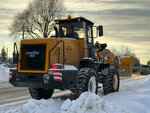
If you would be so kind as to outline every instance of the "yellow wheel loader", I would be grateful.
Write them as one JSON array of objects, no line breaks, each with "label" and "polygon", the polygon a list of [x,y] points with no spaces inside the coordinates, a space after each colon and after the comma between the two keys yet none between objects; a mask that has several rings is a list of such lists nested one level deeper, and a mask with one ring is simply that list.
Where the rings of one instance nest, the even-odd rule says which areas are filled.
[{"label": "yellow wheel loader", "polygon": [[[41,39],[28,39],[20,41],[20,49],[19,51],[15,43],[14,52],[17,60],[14,60],[16,65],[15,68],[10,69],[10,73],[9,82],[13,85],[17,87],[29,87],[29,91],[32,98],[37,99],[43,99],[41,98],[47,99],[51,97],[55,89],[65,90],[68,89],[72,91],[77,97],[82,93],[87,91],[93,93],[97,93],[99,83],[103,83],[103,88],[104,94],[109,94],[107,93],[115,92],[119,90],[119,77],[117,69],[113,67],[109,65],[111,64],[104,62],[110,58],[108,57],[102,57],[99,53],[103,51],[107,46],[107,44],[100,44],[98,43],[94,44],[94,39],[93,35],[94,23],[87,19],[82,17],[73,18],[69,17],[68,19],[61,19],[55,20],[56,24],[54,28],[54,35],[50,37]],[[103,26],[100,25],[96,27],[96,36],[103,36]]]}]

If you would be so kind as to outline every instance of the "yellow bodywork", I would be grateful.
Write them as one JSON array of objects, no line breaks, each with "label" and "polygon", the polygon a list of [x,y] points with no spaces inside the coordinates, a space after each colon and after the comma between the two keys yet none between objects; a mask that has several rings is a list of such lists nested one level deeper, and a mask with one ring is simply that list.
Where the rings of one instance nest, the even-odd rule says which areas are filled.
[{"label": "yellow bodywork", "polygon": [[114,61],[118,61],[119,65],[119,70],[117,71],[122,72],[132,72],[132,70],[134,62],[133,56],[126,56],[118,57],[113,54],[109,49],[105,49],[101,52],[98,52],[97,50],[97,56],[98,54],[97,60],[100,61],[101,60],[105,57],[109,57],[108,61],[107,59],[106,62],[107,63],[111,64],[110,65],[110,67],[116,67],[114,65]]},{"label": "yellow bodywork", "polygon": [[[51,65],[56,64],[58,63],[63,64],[63,44],[61,43],[57,46],[56,47],[51,53],[50,57],[50,61],[49,60],[49,52],[57,43],[57,42],[61,40],[64,41],[65,45],[65,65],[72,65],[79,69],[80,64],[79,64],[81,59],[85,57],[88,57],[88,51],[86,41],[83,39],[78,39],[78,40],[71,38],[49,38],[45,39],[34,39],[22,40],[20,44],[20,48],[21,48],[23,44],[46,44],[46,52],[45,65],[45,69],[41,71],[42,70],[22,70],[20,69],[21,51],[20,52],[19,57],[18,68],[18,72],[31,73],[47,73],[49,68],[50,68]],[[108,56],[109,58],[110,59],[106,60],[106,63],[110,63],[110,67],[114,67],[114,62],[117,58],[109,49],[104,49],[101,53],[100,51],[99,53],[97,49],[97,60],[99,63],[104,57]],[[120,64],[120,71],[123,72],[123,71],[128,72],[132,72],[133,62],[133,57],[129,57],[125,58],[119,58]],[[26,58],[24,61],[22,61],[24,65],[26,62]],[[50,63],[50,66],[49,65],[49,61]]]},{"label": "yellow bodywork", "polygon": [[118,57],[120,62],[120,72],[132,72],[134,61],[134,60],[133,56],[125,56],[121,57]]},{"label": "yellow bodywork", "polygon": [[[20,49],[23,43],[24,44],[46,44],[46,56],[45,69],[44,71],[30,70],[21,70],[20,67],[20,62],[19,62],[18,66],[18,72],[35,73],[47,73],[50,66],[49,65],[49,51],[55,46],[58,41],[63,40],[65,44],[65,60],[65,65],[72,65],[76,67],[77,68],[79,68],[79,62],[83,57],[87,57],[88,55],[87,45],[86,44],[84,39],[79,39],[79,40],[68,38],[48,38],[46,39],[34,39],[22,40],[20,44]],[[50,65],[52,65],[58,63],[63,64],[63,45],[62,43],[58,43],[60,44],[51,52]],[[22,59],[21,58],[21,50],[19,56],[19,61]],[[24,63],[26,62],[24,61],[23,61]]]},{"label": "yellow bodywork", "polygon": [[104,49],[103,51],[99,52],[97,50],[97,54],[98,58],[97,56],[97,61],[100,62],[100,60],[104,59],[105,57],[109,57],[109,59],[105,60],[107,61],[105,62],[110,64],[110,67],[114,67],[114,62],[117,58],[117,56],[116,56],[108,49]]}]

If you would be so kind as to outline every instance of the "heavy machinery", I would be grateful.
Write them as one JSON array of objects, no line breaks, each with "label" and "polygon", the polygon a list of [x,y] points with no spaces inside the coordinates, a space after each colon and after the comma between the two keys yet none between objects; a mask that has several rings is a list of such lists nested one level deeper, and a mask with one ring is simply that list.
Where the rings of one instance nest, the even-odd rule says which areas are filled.
[{"label": "heavy machinery", "polygon": [[[47,99],[51,97],[54,91],[54,89],[58,89],[63,90],[68,89],[72,91],[77,97],[82,93],[88,91],[92,93],[97,93],[98,89],[98,84],[101,83],[103,84],[103,88],[104,94],[109,94],[107,93],[115,92],[119,90],[119,82],[120,84],[119,75],[117,69],[105,61],[110,58],[105,56],[100,55],[100,52],[104,51],[108,44],[102,44],[98,43],[94,44],[94,40],[93,33],[94,23],[83,17],[71,18],[70,15],[68,19],[61,19],[55,20],[56,24],[54,28],[56,34],[49,38],[43,39],[34,39],[22,40],[20,44],[20,52],[15,43],[14,49],[14,53],[16,53],[16,59],[19,59],[15,63],[17,64],[16,68],[10,69],[10,73],[9,82],[13,85],[17,87],[29,87],[29,91],[32,98],[37,99],[43,99],[41,98]],[[103,35],[103,28],[101,25],[96,27],[96,33],[99,37]]]},{"label": "heavy machinery", "polygon": [[105,62],[110,64],[110,68],[111,66],[113,68],[114,66],[116,70],[117,69],[119,73],[120,76],[132,76],[132,72],[134,61],[134,60],[133,56],[115,56],[109,49],[105,49],[102,51],[98,53],[101,55],[101,59],[103,57],[108,57],[110,58],[105,61]]},{"label": "heavy machinery", "polygon": [[120,70],[120,76],[130,76],[131,77],[132,76],[132,72],[134,63],[134,57],[132,56],[120,56],[118,57],[120,66],[119,72]]}]

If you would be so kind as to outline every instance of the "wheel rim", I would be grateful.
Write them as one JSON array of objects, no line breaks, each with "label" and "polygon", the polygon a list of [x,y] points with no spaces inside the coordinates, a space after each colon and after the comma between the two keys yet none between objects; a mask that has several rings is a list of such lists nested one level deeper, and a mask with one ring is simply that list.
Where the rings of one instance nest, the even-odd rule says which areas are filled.
[{"label": "wheel rim", "polygon": [[113,79],[113,86],[114,90],[117,90],[118,88],[118,78],[117,74],[114,74]]},{"label": "wheel rim", "polygon": [[88,85],[88,92],[92,93],[96,93],[96,76],[95,78],[94,76],[90,78]]}]

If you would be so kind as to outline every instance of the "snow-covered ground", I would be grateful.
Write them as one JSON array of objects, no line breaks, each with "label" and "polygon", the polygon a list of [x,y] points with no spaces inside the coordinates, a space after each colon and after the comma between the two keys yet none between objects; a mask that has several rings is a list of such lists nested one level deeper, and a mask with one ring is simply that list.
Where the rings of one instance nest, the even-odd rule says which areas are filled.
[{"label": "snow-covered ground", "polygon": [[29,100],[28,102],[21,105],[11,107],[7,108],[2,108],[0,109],[0,113],[150,113],[150,75],[147,76],[147,77],[139,79],[122,81],[121,84],[120,91],[118,92],[105,95],[101,92],[98,93],[98,95],[88,93],[88,92],[83,93],[78,99],[70,101],[69,99],[65,100],[58,99],[38,100]]},{"label": "snow-covered ground", "polygon": [[[147,76],[147,77],[139,79],[122,81],[121,84],[120,91],[115,93],[112,93],[108,95],[103,95],[103,93],[99,91],[98,95],[88,93],[88,92],[83,93],[78,99],[70,101],[69,99],[65,100],[58,99],[38,100],[30,100],[26,103],[19,105],[15,105],[11,107],[5,108],[0,108],[0,113],[150,113],[150,75]],[[9,68],[4,65],[6,64],[1,64],[0,67],[0,86],[3,85],[7,85],[4,83],[8,83],[9,77]]]},{"label": "snow-covered ground", "polygon": [[4,64],[0,64],[0,84],[4,83],[8,83],[9,79],[9,68],[5,66],[7,65]]}]

